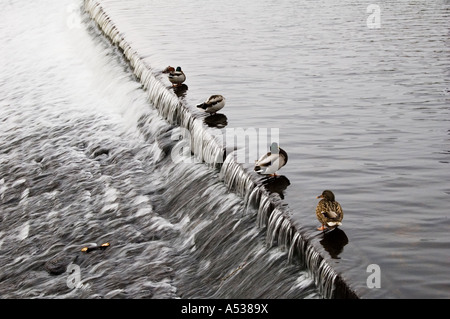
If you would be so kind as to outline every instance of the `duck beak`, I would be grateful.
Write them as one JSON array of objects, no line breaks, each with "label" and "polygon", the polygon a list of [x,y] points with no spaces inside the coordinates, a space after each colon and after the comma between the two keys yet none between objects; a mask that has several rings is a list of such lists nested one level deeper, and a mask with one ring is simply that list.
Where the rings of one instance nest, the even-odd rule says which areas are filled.
[{"label": "duck beak", "polygon": [[324,198],[323,195],[320,195],[316,197],[317,199]]}]

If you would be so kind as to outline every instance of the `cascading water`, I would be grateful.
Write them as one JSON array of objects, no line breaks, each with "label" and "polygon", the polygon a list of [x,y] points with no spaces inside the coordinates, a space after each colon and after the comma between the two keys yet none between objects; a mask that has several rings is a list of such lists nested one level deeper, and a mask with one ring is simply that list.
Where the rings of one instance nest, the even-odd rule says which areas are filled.
[{"label": "cascading water", "polygon": [[[299,287],[309,286],[308,277],[312,277],[322,296],[326,298],[341,297],[357,297],[354,293],[315,248],[290,221],[288,209],[277,194],[266,192],[261,182],[250,173],[249,167],[245,167],[235,160],[236,152],[227,153],[216,132],[212,133],[200,119],[196,118],[182,102],[158,80],[157,76],[121,34],[100,3],[94,0],[86,0],[84,5],[85,9],[112,43],[120,48],[146,91],[149,100],[166,120],[187,130],[190,136],[188,143],[192,152],[198,161],[210,164],[214,168],[220,169],[219,175],[214,171],[205,171],[203,175],[199,175],[192,165],[179,164],[172,167],[168,175],[177,176],[178,183],[169,186],[175,191],[164,190],[160,195],[158,212],[170,221],[169,228],[176,229],[188,227],[186,232],[177,240],[178,246],[192,253],[175,261],[183,265],[192,263],[191,258],[203,260],[195,267],[187,267],[182,277],[174,275],[181,297],[276,297],[269,292],[276,284],[257,277],[270,271],[274,265],[279,266],[285,257],[290,263],[280,276],[284,278],[290,273],[299,270],[294,260],[299,260],[301,268],[306,268],[308,272],[302,272]],[[292,285],[280,295],[284,297],[307,297],[312,295],[300,293]],[[227,188],[243,198],[246,207],[242,207],[238,198],[232,194],[227,194],[217,182],[223,180]],[[264,237],[265,247],[278,246],[278,250],[265,250],[260,247],[261,241]],[[236,281],[240,284],[239,295],[230,288]],[[257,282],[264,282],[264,287],[257,289],[253,286]],[[166,139],[172,138],[173,131],[167,130]],[[205,183],[205,179],[218,180],[212,184]],[[254,243],[255,247],[248,247],[248,242]],[[282,283],[284,279],[278,278],[278,283]],[[227,258],[232,254],[234,259]],[[262,237],[264,230],[267,234]]]}]

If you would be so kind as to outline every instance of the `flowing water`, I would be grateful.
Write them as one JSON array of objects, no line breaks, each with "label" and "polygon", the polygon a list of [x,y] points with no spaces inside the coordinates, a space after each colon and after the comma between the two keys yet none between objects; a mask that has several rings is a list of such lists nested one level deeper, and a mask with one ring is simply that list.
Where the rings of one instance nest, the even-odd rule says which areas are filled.
[{"label": "flowing water", "polygon": [[[297,1],[245,3],[241,2],[169,2],[134,0],[64,1],[48,0],[37,3],[10,0],[0,3],[0,34],[2,66],[0,80],[0,295],[4,298],[327,298],[339,297],[386,298],[446,298],[450,297],[448,220],[450,144],[449,111],[449,26],[450,4],[446,1],[380,1],[375,8],[370,1]],[[252,173],[253,152],[243,162],[238,155],[252,147],[241,140],[237,145],[223,144],[223,135],[237,132],[275,135],[290,157],[277,179],[264,179]],[[326,234],[316,231],[315,197],[327,188],[333,189],[345,212],[342,228]],[[213,121],[194,107],[211,94],[224,94],[227,105]],[[162,70],[169,65],[182,66],[187,75],[186,86],[173,90]],[[368,265],[379,265],[380,287],[370,288]],[[109,242],[110,247],[83,254],[79,249]],[[267,151],[269,144],[260,142],[256,147],[257,155]],[[367,20],[370,15],[379,12],[379,20]]]}]

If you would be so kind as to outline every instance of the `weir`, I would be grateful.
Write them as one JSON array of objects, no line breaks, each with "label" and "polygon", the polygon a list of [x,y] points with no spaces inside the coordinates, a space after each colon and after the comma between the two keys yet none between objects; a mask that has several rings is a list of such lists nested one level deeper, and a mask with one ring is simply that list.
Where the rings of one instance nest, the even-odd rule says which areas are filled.
[{"label": "weir", "polygon": [[197,160],[203,162],[216,168],[220,172],[219,177],[229,189],[242,197],[246,206],[257,209],[256,223],[258,228],[266,228],[266,246],[278,246],[281,250],[288,250],[288,262],[297,262],[309,271],[324,298],[358,298],[357,294],[333,268],[331,264],[310,241],[302,230],[295,227],[290,219],[290,210],[277,193],[268,192],[261,183],[259,178],[252,172],[251,168],[239,163],[236,159],[238,150],[229,152],[218,135],[215,128],[208,128],[200,118],[195,117],[184,103],[158,79],[156,74],[134,48],[130,45],[99,2],[95,0],[84,0],[84,8],[91,18],[95,21],[107,38],[122,51],[147,94],[148,99],[159,112],[159,114],[171,124],[179,126],[189,131],[191,150]]}]

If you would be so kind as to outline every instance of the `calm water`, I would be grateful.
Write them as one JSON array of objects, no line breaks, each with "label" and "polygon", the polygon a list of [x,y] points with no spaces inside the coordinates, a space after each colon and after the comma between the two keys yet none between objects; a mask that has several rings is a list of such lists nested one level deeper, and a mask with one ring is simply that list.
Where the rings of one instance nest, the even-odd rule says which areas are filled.
[{"label": "calm water", "polygon": [[[336,268],[361,297],[406,298],[450,298],[448,217],[450,145],[449,108],[450,94],[449,3],[445,1],[380,1],[380,28],[367,28],[367,7],[374,1],[298,1],[243,3],[238,1],[178,2],[100,0],[121,32],[157,74],[168,65],[180,65],[187,74],[185,104],[192,108],[211,94],[223,94],[228,100],[222,112],[227,118],[227,128],[278,128],[281,145],[289,154],[289,164],[279,172],[291,182],[283,194],[297,227],[306,231],[315,245],[324,243],[314,213],[316,198],[324,189],[332,189],[345,212],[341,236],[347,239],[340,252],[327,252]],[[251,259],[244,290],[236,282],[222,289],[210,284],[210,291],[198,292],[182,274],[200,273],[200,278],[214,280],[203,272],[220,261],[206,258],[196,264],[190,259],[196,257],[175,248],[189,246],[191,233],[179,230],[189,221],[208,222],[206,214],[165,216],[162,211],[174,203],[163,195],[203,184],[217,173],[199,165],[175,168],[167,158],[160,161],[154,140],[159,131],[173,129],[155,115],[125,62],[80,18],[78,1],[28,3],[10,0],[1,4],[1,57],[4,61],[0,81],[1,160],[0,191],[2,202],[0,243],[3,289],[6,296],[80,296],[67,290],[65,278],[53,279],[37,267],[62,250],[67,252],[83,244],[116,238],[119,250],[109,249],[107,259],[77,261],[91,271],[83,276],[88,287],[82,293],[88,296],[162,297],[189,296],[308,298],[321,296],[309,277],[283,263],[285,256],[276,250],[264,250],[263,235],[251,226],[253,220],[241,219],[242,200],[226,191],[219,182],[204,187],[218,189],[219,200],[210,207],[231,210],[236,217],[227,224],[254,241],[253,250],[242,252],[242,257],[222,271],[222,278]],[[375,263],[381,268],[381,289],[366,288],[366,267]],[[251,294],[262,273],[256,260],[270,260],[267,286]],[[183,186],[167,177],[187,173],[200,176]],[[123,279],[111,262],[118,259],[129,272]],[[219,232],[211,222],[205,242]],[[188,260],[197,266],[191,269],[180,267]],[[151,269],[156,278],[142,276]],[[13,245],[19,245],[19,252],[11,253]],[[126,263],[131,255],[136,262]],[[230,241],[228,250],[236,249]],[[100,264],[107,270],[99,273]]]}]

